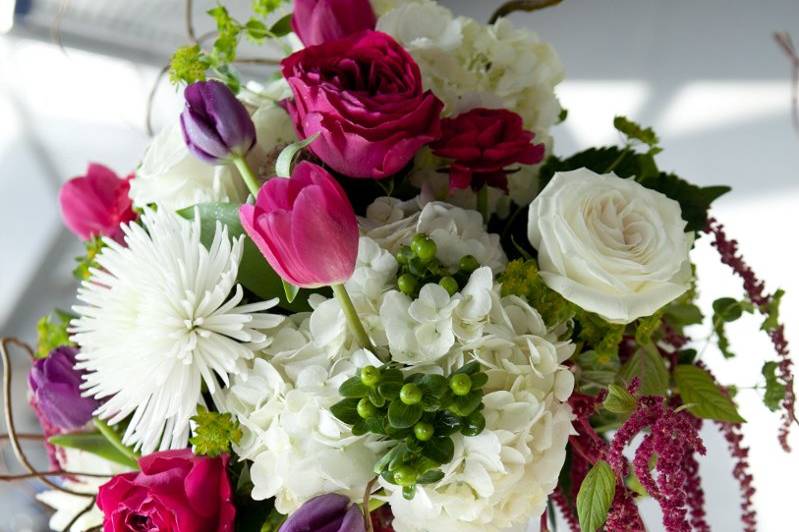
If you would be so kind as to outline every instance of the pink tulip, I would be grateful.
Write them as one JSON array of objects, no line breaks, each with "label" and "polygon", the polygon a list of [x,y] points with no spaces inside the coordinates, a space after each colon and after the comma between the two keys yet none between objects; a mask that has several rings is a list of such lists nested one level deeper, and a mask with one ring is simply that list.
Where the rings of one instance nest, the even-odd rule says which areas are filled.
[{"label": "pink tulip", "polygon": [[128,194],[130,186],[129,181],[133,176],[131,175],[126,178],[120,178],[110,169],[100,164],[90,163],[86,175],[71,179],[62,186],[59,195],[62,217],[66,226],[81,239],[88,240],[95,236],[106,236],[115,238],[121,235],[120,225],[136,219],[136,214],[132,208],[132,202]]},{"label": "pink tulip", "polygon": [[260,189],[255,205],[241,205],[240,216],[242,225],[274,270],[286,281],[296,286],[308,288],[341,284],[350,278],[354,270],[358,249],[359,233],[356,217],[346,194],[336,180],[325,169],[305,161],[296,166],[290,179],[272,178]]}]

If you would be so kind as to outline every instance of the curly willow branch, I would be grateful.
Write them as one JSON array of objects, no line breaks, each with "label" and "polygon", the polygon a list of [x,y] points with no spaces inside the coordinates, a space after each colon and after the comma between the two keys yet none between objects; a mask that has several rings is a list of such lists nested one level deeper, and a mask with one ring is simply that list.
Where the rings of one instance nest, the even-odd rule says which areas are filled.
[{"label": "curly willow branch", "polygon": [[500,6],[492,15],[489,20],[489,24],[493,24],[500,18],[507,16],[517,11],[521,11],[530,12],[539,10],[562,3],[562,0],[511,0]]},{"label": "curly willow branch", "polygon": [[799,133],[799,53],[796,49],[790,35],[786,32],[779,32],[774,34],[774,38],[777,43],[791,62],[792,72],[791,95],[792,117],[794,129]]},{"label": "curly willow branch", "polygon": [[[0,343],[0,355],[3,367],[3,381],[4,415],[7,428],[9,441],[15,456],[21,465],[31,474],[53,489],[77,496],[94,498],[94,494],[76,491],[63,487],[46,477],[52,473],[43,472],[36,470],[22,449],[17,434],[13,415],[11,385],[12,381],[12,369],[8,352],[8,346],[12,345],[24,350],[32,357],[34,352],[29,345],[15,338],[1,338]],[[55,472],[51,475],[59,475],[63,474]]]}]

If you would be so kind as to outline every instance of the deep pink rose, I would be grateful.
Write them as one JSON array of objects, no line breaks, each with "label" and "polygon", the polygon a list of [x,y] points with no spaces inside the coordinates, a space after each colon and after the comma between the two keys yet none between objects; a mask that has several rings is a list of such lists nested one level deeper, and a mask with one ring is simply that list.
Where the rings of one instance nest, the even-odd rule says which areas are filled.
[{"label": "deep pink rose", "polygon": [[282,62],[282,72],[293,90],[294,98],[286,102],[286,107],[292,118],[299,137],[306,138],[318,133],[319,137],[309,147],[325,164],[348,177],[381,179],[399,172],[414,156],[421,147],[438,138],[440,131],[440,114],[443,104],[432,92],[423,90],[420,70],[412,58],[392,37],[379,32],[367,31],[360,34],[304,49],[291,55]]},{"label": "deep pink rose", "polygon": [[71,179],[62,186],[59,195],[62,217],[66,226],[80,238],[87,240],[95,236],[106,236],[114,238],[121,236],[120,224],[126,223],[136,219],[137,215],[132,208],[132,202],[128,195],[130,186],[129,182],[133,175],[121,178],[108,168],[100,164],[90,163],[85,175]]},{"label": "deep pink rose", "polygon": [[518,164],[536,164],[543,159],[545,152],[544,144],[533,144],[534,134],[524,129],[522,118],[517,114],[508,110],[478,108],[442,121],[442,137],[431,146],[436,155],[453,160],[449,168],[451,188],[471,188],[478,190],[485,184],[507,190],[507,174],[510,166]]},{"label": "deep pink rose", "polygon": [[295,0],[292,21],[292,28],[305,46],[317,45],[351,35],[361,31],[374,29],[376,24],[376,17],[369,0]]},{"label": "deep pink rose", "polygon": [[189,448],[154,453],[139,459],[140,471],[117,475],[99,489],[97,504],[104,514],[103,531],[108,532],[149,531],[170,532],[228,532],[233,530],[236,510],[232,500],[232,490],[226,471],[229,456],[214,458],[195,456]]},{"label": "deep pink rose", "polygon": [[336,180],[324,169],[304,160],[296,166],[290,179],[276,177],[269,180],[260,190],[255,205],[241,205],[240,218],[243,227],[280,278],[296,286],[309,288],[345,283],[353,274],[358,253],[359,233],[356,216],[345,192]]}]

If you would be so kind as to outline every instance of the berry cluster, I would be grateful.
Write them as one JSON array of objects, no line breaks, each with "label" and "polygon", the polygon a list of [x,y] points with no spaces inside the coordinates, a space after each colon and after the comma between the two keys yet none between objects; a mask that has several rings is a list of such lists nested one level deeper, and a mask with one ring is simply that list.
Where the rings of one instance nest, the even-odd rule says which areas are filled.
[{"label": "berry cluster", "polygon": [[416,297],[423,286],[429,283],[439,283],[450,295],[454,295],[464,287],[473,271],[479,267],[478,261],[471,255],[466,255],[461,258],[456,272],[449,272],[436,257],[438,249],[436,243],[427,235],[420,233],[413,237],[409,246],[402,246],[396,256],[400,269],[397,281],[397,286],[400,291],[410,297]]},{"label": "berry cluster", "polygon": [[375,472],[389,482],[403,487],[403,495],[409,499],[415,495],[416,485],[433,483],[442,479],[444,474],[439,467],[451,461],[454,453],[454,443],[451,436],[459,432],[466,436],[476,436],[484,430],[486,421],[483,415],[482,389],[489,377],[481,371],[479,363],[471,362],[460,368],[448,378],[438,375],[418,373],[406,376],[390,363],[381,367],[368,366],[361,369],[360,374],[345,381],[339,388],[339,393],[345,398],[330,409],[339,420],[352,426],[353,435],[376,434],[384,439],[396,442],[375,465]]}]

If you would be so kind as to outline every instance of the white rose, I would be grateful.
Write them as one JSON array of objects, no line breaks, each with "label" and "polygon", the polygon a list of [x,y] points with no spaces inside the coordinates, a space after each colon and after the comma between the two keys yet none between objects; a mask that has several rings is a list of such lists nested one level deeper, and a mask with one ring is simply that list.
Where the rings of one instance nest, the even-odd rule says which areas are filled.
[{"label": "white rose", "polygon": [[693,242],[693,234],[685,232],[686,223],[682,218],[679,204],[660,193],[646,188],[632,180],[621,179],[614,175],[598,175],[586,168],[558,173],[529,207],[528,235],[531,243],[538,250],[541,275],[548,286],[570,301],[612,322],[628,323],[640,317],[650,315],[688,290],[692,273],[688,254]]}]

